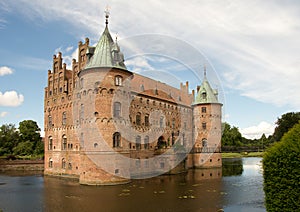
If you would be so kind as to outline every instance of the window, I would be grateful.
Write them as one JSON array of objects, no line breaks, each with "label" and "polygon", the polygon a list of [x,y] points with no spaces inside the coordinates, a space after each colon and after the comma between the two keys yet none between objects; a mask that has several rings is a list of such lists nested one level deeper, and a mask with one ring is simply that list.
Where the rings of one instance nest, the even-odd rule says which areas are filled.
[{"label": "window", "polygon": [[49,168],[53,168],[53,162],[52,158],[49,158]]},{"label": "window", "polygon": [[115,132],[113,135],[113,147],[121,147],[121,136],[119,132]]},{"label": "window", "polygon": [[82,77],[80,80],[80,88],[83,88],[84,84],[84,79]]},{"label": "window", "polygon": [[65,126],[66,125],[67,115],[66,117],[66,112],[63,112],[62,115],[62,125]]},{"label": "window", "polygon": [[71,170],[72,170],[72,164],[70,163],[68,163],[68,169]]},{"label": "window", "polygon": [[145,117],[145,126],[149,126],[149,114],[146,114]]},{"label": "window", "polygon": [[145,136],[144,141],[144,149],[149,149],[149,136]]},{"label": "window", "polygon": [[94,148],[97,148],[98,147],[98,143],[94,143]]},{"label": "window", "polygon": [[66,161],[64,157],[62,160],[62,168],[65,169],[66,167]]},{"label": "window", "polygon": [[205,138],[203,139],[202,140],[202,147],[207,147],[207,139]]},{"label": "window", "polygon": [[115,79],[115,85],[118,86],[122,86],[122,78],[123,80],[122,76],[116,76]]},{"label": "window", "polygon": [[114,108],[113,115],[115,118],[119,118],[121,115],[121,103],[119,102],[115,102],[114,104]]},{"label": "window", "polygon": [[172,121],[172,129],[176,128],[175,127],[175,118],[173,118]]},{"label": "window", "polygon": [[84,133],[81,133],[80,136],[80,147],[83,148],[84,146]]},{"label": "window", "polygon": [[206,113],[206,107],[202,107],[201,109],[202,113]]},{"label": "window", "polygon": [[139,150],[141,149],[141,138],[142,137],[138,136],[136,138],[136,149]]},{"label": "window", "polygon": [[67,146],[67,138],[65,134],[62,138],[62,150],[66,150]]},{"label": "window", "polygon": [[51,127],[52,127],[52,116],[50,114],[48,117],[48,126]]},{"label": "window", "polygon": [[80,109],[80,120],[81,122],[84,118],[84,106],[85,105],[81,104]]},{"label": "window", "polygon": [[187,124],[188,123],[184,122],[184,130],[188,129],[187,128]]},{"label": "window", "polygon": [[206,92],[202,92],[202,98],[205,99],[207,98],[207,96]]},{"label": "window", "polygon": [[206,130],[206,123],[204,121],[202,124],[202,129],[205,130]]},{"label": "window", "polygon": [[165,117],[160,117],[160,128],[163,128],[164,118]]},{"label": "window", "polygon": [[136,125],[140,126],[141,124],[141,113],[137,113],[136,116]]},{"label": "window", "polygon": [[52,150],[53,146],[53,141],[52,136],[50,136],[48,142],[48,150]]}]

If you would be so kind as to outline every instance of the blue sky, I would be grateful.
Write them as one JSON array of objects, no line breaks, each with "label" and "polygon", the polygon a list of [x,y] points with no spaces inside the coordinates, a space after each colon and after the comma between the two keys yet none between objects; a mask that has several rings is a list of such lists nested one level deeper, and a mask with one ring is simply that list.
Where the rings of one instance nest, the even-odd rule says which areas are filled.
[{"label": "blue sky", "polygon": [[[212,86],[218,86],[224,105],[224,120],[240,129],[245,137],[260,137],[262,133],[269,134],[273,132],[275,120],[284,113],[291,111],[298,111],[300,104],[300,75],[299,71],[300,63],[300,3],[296,1],[234,1],[190,1],[186,4],[176,1],[104,1],[90,0],[84,1],[35,0],[27,1],[23,0],[15,1],[4,0],[0,3],[0,124],[11,123],[17,124],[24,119],[34,119],[43,129],[43,98],[47,77],[47,70],[52,68],[52,55],[61,50],[66,63],[70,64],[71,58],[76,56],[76,50],[79,40],[84,41],[84,37],[89,37],[92,45],[96,43],[104,28],[104,11],[106,4],[110,6],[110,22],[109,26],[112,36],[118,35],[120,45],[130,38],[151,33],[161,35],[165,38],[173,38],[185,42],[204,56],[198,60],[199,66],[197,73],[202,71],[203,63],[207,63],[209,80],[212,79]],[[142,74],[158,68],[160,60],[154,57],[132,58],[125,54],[125,59],[129,67]],[[193,81],[194,77],[187,74],[184,76],[178,72],[175,81]],[[174,45],[171,50],[175,50],[180,46]],[[185,49],[177,49],[184,52]],[[190,85],[195,86],[195,82]]]}]

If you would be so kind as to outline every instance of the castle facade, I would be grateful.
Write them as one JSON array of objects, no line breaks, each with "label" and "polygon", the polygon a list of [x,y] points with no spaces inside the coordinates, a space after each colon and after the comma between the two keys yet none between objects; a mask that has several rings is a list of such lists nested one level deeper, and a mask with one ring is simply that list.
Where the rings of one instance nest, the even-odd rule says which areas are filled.
[{"label": "castle facade", "polygon": [[104,185],[125,183],[134,178],[150,177],[165,173],[177,173],[192,168],[198,168],[221,167],[221,109],[222,105],[218,100],[218,94],[216,90],[212,89],[205,75],[201,84],[196,90],[189,94],[189,83],[181,84],[179,89],[147,77],[132,72],[126,68],[123,55],[117,42],[112,39],[108,27],[108,15],[106,15],[106,26],[96,46],[89,46],[89,38],[78,44],[78,58],[72,60],[72,69],[68,70],[63,60],[61,52],[53,56],[53,67],[48,72],[48,83],[45,89],[44,110],[45,142],[45,174],[79,179],[79,183],[93,185]]}]

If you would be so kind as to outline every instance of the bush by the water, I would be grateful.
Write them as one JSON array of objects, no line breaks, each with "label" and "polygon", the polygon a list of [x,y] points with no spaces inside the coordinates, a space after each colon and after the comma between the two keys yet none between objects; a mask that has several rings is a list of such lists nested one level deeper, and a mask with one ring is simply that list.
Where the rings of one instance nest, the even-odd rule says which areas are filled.
[{"label": "bush by the water", "polygon": [[281,141],[277,143],[269,149],[264,155],[263,163],[264,175],[264,182],[265,200],[267,211],[299,211],[300,205],[300,136],[300,123],[294,126],[291,130],[282,137]]}]

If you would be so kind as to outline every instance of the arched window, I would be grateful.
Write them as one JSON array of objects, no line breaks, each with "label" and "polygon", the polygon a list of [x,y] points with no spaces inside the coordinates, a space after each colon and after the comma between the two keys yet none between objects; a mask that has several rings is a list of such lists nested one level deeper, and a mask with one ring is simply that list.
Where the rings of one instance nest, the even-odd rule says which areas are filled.
[{"label": "arched window", "polygon": [[202,129],[205,130],[206,130],[206,122],[203,122],[202,125]]},{"label": "arched window", "polygon": [[202,98],[205,99],[207,98],[207,94],[206,91],[203,91],[202,94]]},{"label": "arched window", "polygon": [[122,76],[119,76],[119,75],[115,77],[115,85],[118,86],[122,86],[122,80],[123,80]]},{"label": "arched window", "polygon": [[66,167],[66,161],[64,157],[62,160],[62,169],[65,169]]},{"label": "arched window", "polygon": [[175,129],[175,118],[173,118],[172,121],[172,129]]},{"label": "arched window", "polygon": [[53,162],[52,158],[49,158],[49,168],[52,168],[53,166]]},{"label": "arched window", "polygon": [[141,149],[141,138],[142,137],[138,136],[136,138],[136,149],[139,150]]},{"label": "arched window", "polygon": [[51,135],[48,139],[48,150],[52,150],[53,148],[53,139]]},{"label": "arched window", "polygon": [[66,112],[63,112],[62,115],[62,125],[65,126],[66,124],[67,119]]},{"label": "arched window", "polygon": [[113,147],[121,147],[121,136],[119,132],[115,132],[113,135]]},{"label": "arched window", "polygon": [[81,122],[84,118],[84,106],[85,105],[81,104],[80,109],[80,118],[79,116],[80,120]]},{"label": "arched window", "polygon": [[207,147],[207,140],[208,139],[204,138],[202,140],[202,147]]},{"label": "arched window", "polygon": [[114,106],[113,110],[114,108],[113,113],[114,117],[117,118],[121,117],[121,103],[119,102],[114,102]]},{"label": "arched window", "polygon": [[81,133],[80,136],[80,147],[83,148],[84,146],[84,133]]},{"label": "arched window", "polygon": [[145,136],[144,141],[144,149],[149,149],[149,136]]},{"label": "arched window", "polygon": [[163,128],[164,119],[163,115],[161,118],[160,116],[160,128]]},{"label": "arched window", "polygon": [[141,124],[141,113],[137,113],[136,116],[136,125],[140,126]]},{"label": "arched window", "polygon": [[146,114],[145,117],[145,126],[149,126],[149,114]]},{"label": "arched window", "polygon": [[66,150],[67,148],[67,139],[66,135],[63,135],[62,140],[62,150]]},{"label": "arched window", "polygon": [[72,170],[72,164],[70,163],[68,163],[68,169],[71,170]]}]

